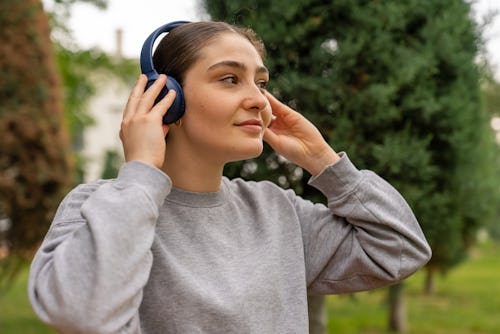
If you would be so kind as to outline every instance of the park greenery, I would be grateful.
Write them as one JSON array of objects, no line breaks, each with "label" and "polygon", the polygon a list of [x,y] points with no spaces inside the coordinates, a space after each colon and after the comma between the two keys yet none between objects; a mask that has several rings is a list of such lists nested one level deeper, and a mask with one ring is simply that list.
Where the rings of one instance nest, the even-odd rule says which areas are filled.
[{"label": "park greenery", "polygon": [[[499,286],[493,278],[499,265],[494,253],[500,251],[496,243],[477,244],[477,232],[486,229],[492,238],[500,238],[500,201],[499,146],[495,144],[488,120],[498,112],[500,86],[493,78],[482,52],[482,27],[472,19],[470,2],[462,0],[439,1],[285,0],[267,1],[251,0],[205,0],[201,2],[212,18],[253,28],[266,44],[268,57],[265,62],[271,73],[270,91],[318,125],[326,140],[338,151],[346,151],[358,167],[372,169],[388,180],[400,190],[414,210],[433,249],[433,258],[422,273],[391,289],[340,297],[328,297],[325,302],[328,332],[357,333],[385,333],[387,321],[383,305],[390,300],[389,325],[390,329],[414,333],[490,333],[500,327],[494,312],[500,305],[489,297],[498,295]],[[130,83],[138,72],[136,60],[117,60],[96,49],[82,50],[74,44],[66,23],[74,2],[89,2],[104,10],[107,0],[55,0],[53,11],[46,14],[40,0],[5,0],[0,2],[0,70],[4,79],[0,82],[0,219],[9,219],[10,229],[0,232],[0,245],[8,244],[10,257],[0,259],[0,328],[7,333],[53,333],[41,325],[30,312],[25,293],[26,265],[47,229],[62,195],[82,178],[84,172],[79,152],[83,130],[94,121],[86,114],[87,102],[97,91],[88,73],[96,70],[109,72]],[[268,179],[315,202],[324,201],[323,196],[307,185],[307,172],[283,159],[267,147],[260,158],[227,165],[226,176],[257,180]],[[116,152],[108,152],[109,161],[104,162],[106,178],[116,173]],[[408,314],[400,311],[406,294]],[[445,319],[438,316],[444,312],[449,316]],[[405,316],[412,326],[405,325]],[[423,285],[429,294],[422,293]]]}]

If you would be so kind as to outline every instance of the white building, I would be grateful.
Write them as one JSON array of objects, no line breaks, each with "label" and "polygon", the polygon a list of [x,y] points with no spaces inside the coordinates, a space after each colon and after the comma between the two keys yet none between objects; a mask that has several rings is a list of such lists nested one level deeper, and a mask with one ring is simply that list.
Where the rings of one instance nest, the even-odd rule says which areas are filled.
[{"label": "white building", "polygon": [[122,155],[124,154],[119,136],[120,124],[122,118],[122,114],[131,88],[118,78],[104,75],[98,75],[96,87],[97,94],[89,101],[88,114],[94,119],[95,124],[86,128],[83,135],[83,147],[81,154],[84,160],[85,182],[91,181],[100,178],[103,169],[107,151],[115,151]]}]

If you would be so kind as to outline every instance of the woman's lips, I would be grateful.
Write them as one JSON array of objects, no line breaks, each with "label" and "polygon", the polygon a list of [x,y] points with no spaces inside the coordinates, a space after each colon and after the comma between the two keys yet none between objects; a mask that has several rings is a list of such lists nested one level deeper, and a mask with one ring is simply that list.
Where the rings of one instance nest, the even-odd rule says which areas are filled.
[{"label": "woman's lips", "polygon": [[235,125],[247,131],[260,133],[262,131],[263,125],[262,126],[262,121],[257,119],[249,119],[251,120],[247,120],[240,122],[236,123]]}]

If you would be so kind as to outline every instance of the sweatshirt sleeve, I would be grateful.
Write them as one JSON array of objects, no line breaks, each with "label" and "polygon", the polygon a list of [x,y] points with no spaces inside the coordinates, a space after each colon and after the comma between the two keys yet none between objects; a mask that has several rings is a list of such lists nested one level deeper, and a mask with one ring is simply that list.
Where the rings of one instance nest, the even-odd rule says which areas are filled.
[{"label": "sweatshirt sleeve", "polygon": [[34,310],[42,320],[48,323],[61,332],[68,333],[140,333],[139,308],[142,297],[142,290],[148,279],[152,263],[151,251],[159,209],[171,188],[171,182],[167,175],[157,169],[140,162],[127,162],[121,169],[116,180],[78,186],[62,202],[49,231],[35,256],[31,266],[28,288],[29,298]]},{"label": "sweatshirt sleeve", "polygon": [[378,288],[401,281],[422,267],[431,258],[431,250],[415,216],[406,201],[391,185],[371,171],[360,171],[351,163],[346,154],[342,152],[341,159],[310,180],[309,184],[317,188],[328,198],[328,209],[321,205],[313,205],[301,200],[298,211],[302,224],[308,288],[309,294],[332,294],[353,292]]}]

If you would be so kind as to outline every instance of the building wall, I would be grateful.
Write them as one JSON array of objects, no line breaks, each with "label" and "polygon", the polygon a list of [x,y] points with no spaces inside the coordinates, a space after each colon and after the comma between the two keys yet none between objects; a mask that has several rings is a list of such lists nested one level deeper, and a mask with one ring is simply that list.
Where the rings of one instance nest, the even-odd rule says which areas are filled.
[{"label": "building wall", "polygon": [[112,76],[99,74],[95,79],[97,93],[89,102],[88,113],[95,121],[94,125],[87,127],[83,135],[83,148],[81,154],[84,160],[84,168],[85,172],[84,181],[87,182],[100,178],[103,170],[107,150],[116,150],[123,158],[123,150],[119,136],[119,132],[122,115],[131,88],[118,78]]}]

